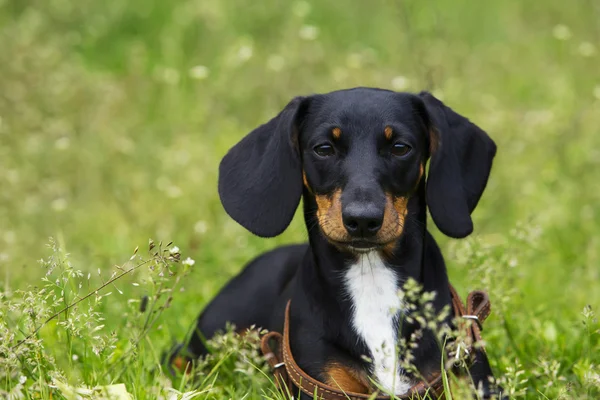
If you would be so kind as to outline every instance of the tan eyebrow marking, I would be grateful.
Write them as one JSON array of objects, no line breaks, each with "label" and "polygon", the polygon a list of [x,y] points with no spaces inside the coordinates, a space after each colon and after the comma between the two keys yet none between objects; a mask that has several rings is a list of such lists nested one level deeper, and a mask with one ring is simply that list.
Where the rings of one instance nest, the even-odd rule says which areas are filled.
[{"label": "tan eyebrow marking", "polygon": [[333,137],[338,140],[342,132],[340,128],[337,127],[332,130]]},{"label": "tan eyebrow marking", "polygon": [[392,138],[393,131],[391,127],[390,126],[386,126],[384,130],[385,137],[388,141],[389,140]]}]

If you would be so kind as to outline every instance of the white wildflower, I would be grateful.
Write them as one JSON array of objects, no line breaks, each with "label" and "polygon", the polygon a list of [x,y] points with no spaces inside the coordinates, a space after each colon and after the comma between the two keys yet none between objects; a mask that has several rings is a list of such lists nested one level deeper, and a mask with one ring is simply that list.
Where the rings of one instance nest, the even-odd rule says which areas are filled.
[{"label": "white wildflower", "polygon": [[51,207],[54,211],[59,212],[64,211],[67,207],[67,201],[63,198],[57,198],[59,199],[55,199],[51,204]]},{"label": "white wildflower", "polygon": [[70,138],[65,136],[60,138],[55,141],[55,148],[59,150],[65,150],[69,148],[70,146]]},{"label": "white wildflower", "polygon": [[253,55],[253,48],[249,45],[243,45],[238,49],[237,56],[238,60],[243,62],[249,60]]},{"label": "white wildflower", "polygon": [[193,266],[195,264],[195,260],[194,260],[189,257],[187,257],[182,263],[182,264],[190,266]]},{"label": "white wildflower", "polygon": [[578,50],[580,54],[581,55],[585,57],[589,57],[593,56],[596,52],[596,47],[591,43],[587,41],[583,42],[579,45]]},{"label": "white wildflower", "polygon": [[408,86],[408,80],[406,77],[402,76],[397,76],[392,79],[391,84],[392,88],[399,91],[401,90],[405,90]]},{"label": "white wildflower", "polygon": [[305,17],[309,14],[311,10],[311,6],[308,2],[304,1],[299,1],[294,3],[292,10],[293,14],[301,18]]},{"label": "white wildflower", "polygon": [[302,26],[299,32],[299,36],[301,39],[308,40],[314,40],[318,37],[319,31],[318,27],[310,25],[305,25],[303,26]]},{"label": "white wildflower", "polygon": [[210,71],[209,70],[206,66],[200,65],[199,65],[192,67],[189,71],[189,75],[192,79],[201,80],[206,79],[208,76]]},{"label": "white wildflower", "polygon": [[199,234],[203,234],[207,232],[208,227],[206,221],[200,220],[194,225],[194,231]]},{"label": "white wildflower", "polygon": [[561,24],[557,24],[553,29],[553,35],[556,39],[561,40],[568,40],[572,35],[570,28],[565,25]]}]

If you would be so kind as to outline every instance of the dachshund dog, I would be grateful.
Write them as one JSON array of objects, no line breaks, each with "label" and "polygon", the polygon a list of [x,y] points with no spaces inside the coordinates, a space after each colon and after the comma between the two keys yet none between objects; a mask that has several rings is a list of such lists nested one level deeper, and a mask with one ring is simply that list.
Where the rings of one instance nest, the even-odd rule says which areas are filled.
[{"label": "dachshund dog", "polygon": [[[448,276],[440,249],[426,227],[426,208],[440,231],[451,238],[464,238],[474,230],[471,216],[486,186],[496,151],[496,145],[484,131],[428,93],[411,94],[371,88],[355,88],[295,98],[273,119],[252,131],[227,153],[220,164],[218,188],[221,201],[228,215],[255,235],[266,238],[280,235],[289,225],[302,198],[309,243],[282,247],[259,256],[230,281],[199,316],[196,330],[187,347],[188,354],[201,356],[207,352],[203,338],[210,338],[230,322],[243,329],[255,325],[274,331],[282,332],[286,303],[290,300],[290,347],[297,364],[311,377],[352,392],[371,393],[370,380],[389,393],[405,394],[417,377],[395,366],[399,357],[393,349],[400,338],[409,338],[416,328],[414,323],[398,323],[403,319],[402,286],[409,278],[416,280],[425,291],[437,293],[432,303],[437,313],[451,304]],[[413,352],[413,363],[422,377],[440,372],[442,351],[433,333],[425,330]],[[491,374],[489,367],[474,377],[475,384],[487,387]]]}]

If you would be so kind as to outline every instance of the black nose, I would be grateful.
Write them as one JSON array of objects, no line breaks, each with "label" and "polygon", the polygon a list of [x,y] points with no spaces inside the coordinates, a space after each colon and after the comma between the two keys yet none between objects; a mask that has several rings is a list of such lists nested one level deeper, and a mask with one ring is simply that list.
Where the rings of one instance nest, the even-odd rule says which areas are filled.
[{"label": "black nose", "polygon": [[346,229],[351,236],[355,238],[368,238],[374,236],[380,229],[383,222],[384,210],[371,204],[358,204],[354,203],[344,207],[342,214],[343,223]]}]

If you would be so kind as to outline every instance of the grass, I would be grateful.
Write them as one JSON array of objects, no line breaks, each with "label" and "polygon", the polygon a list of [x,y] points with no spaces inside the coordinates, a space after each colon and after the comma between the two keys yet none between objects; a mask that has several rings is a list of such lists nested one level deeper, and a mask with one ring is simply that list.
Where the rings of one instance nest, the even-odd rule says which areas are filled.
[{"label": "grass", "polygon": [[[307,238],[299,215],[283,236],[268,241],[253,237],[225,215],[216,192],[217,165],[226,150],[254,127],[272,117],[292,96],[362,85],[414,91],[428,88],[489,132],[500,148],[488,187],[474,215],[477,233],[467,241],[452,241],[435,232],[447,260],[451,280],[463,295],[475,288],[490,290],[494,309],[484,331],[493,368],[518,399],[597,398],[600,394],[600,330],[595,314],[600,305],[600,187],[598,183],[600,163],[600,75],[600,6],[592,1],[565,2],[376,0],[372,2],[143,0],[120,1],[0,0],[0,375],[0,395],[12,398],[69,398],[71,389],[124,383],[124,389],[140,399],[179,395],[171,390],[207,399],[275,397],[266,376],[243,360],[252,359],[252,337],[245,342],[231,334],[215,344],[215,357],[201,366],[201,384],[168,379],[158,371],[159,353],[186,335],[203,305],[253,256],[278,245]],[[17,351],[14,346],[50,316],[139,262],[148,261],[44,326]],[[138,311],[140,298],[161,294],[144,314]],[[155,249],[147,254],[148,238],[155,239]],[[177,261],[195,259],[194,268]],[[48,250],[49,236],[56,239]]]}]

